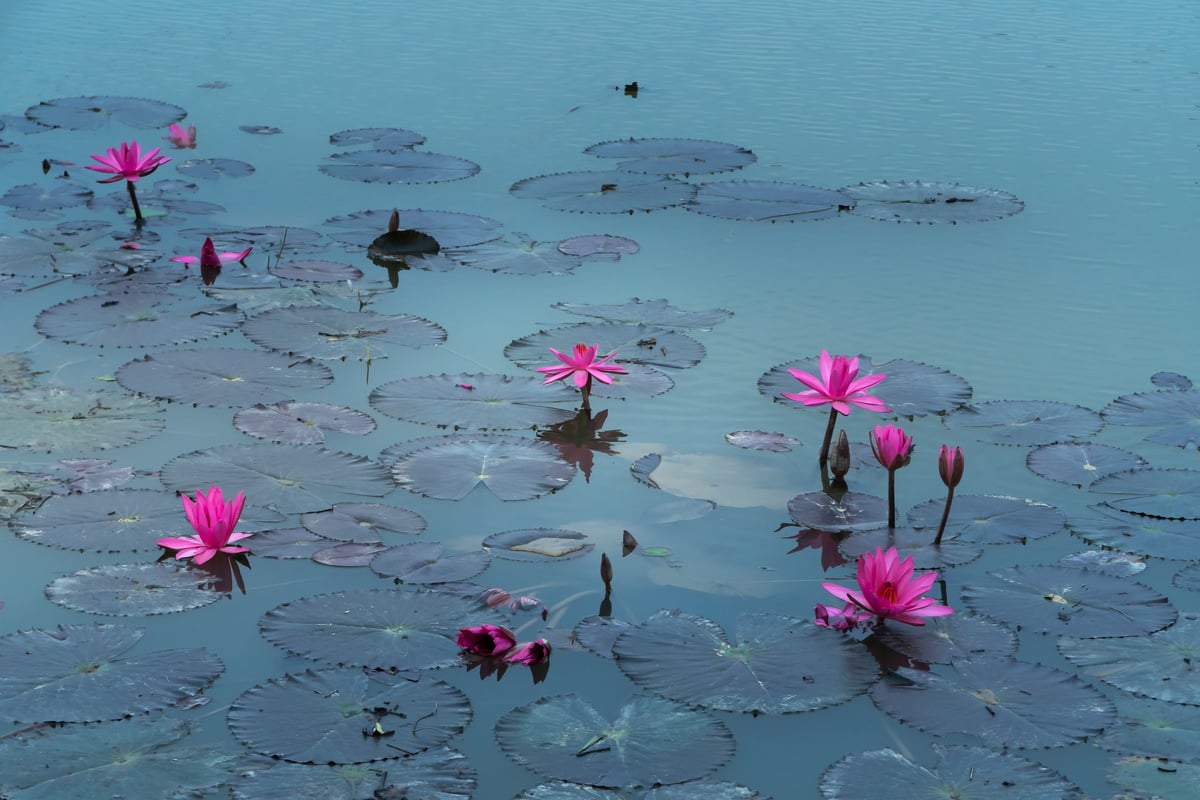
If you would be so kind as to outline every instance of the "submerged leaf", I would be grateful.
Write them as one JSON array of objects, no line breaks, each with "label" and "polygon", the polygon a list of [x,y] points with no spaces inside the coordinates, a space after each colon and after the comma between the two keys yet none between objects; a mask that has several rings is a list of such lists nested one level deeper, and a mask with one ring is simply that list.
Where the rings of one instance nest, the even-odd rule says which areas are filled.
[{"label": "submerged leaf", "polygon": [[799,440],[781,433],[757,430],[749,431],[744,430],[729,433],[725,435],[726,441],[735,446],[746,449],[774,452],[783,452],[790,451],[792,445],[800,445]]},{"label": "submerged leaf", "polygon": [[176,171],[188,177],[209,180],[215,180],[223,177],[234,178],[246,177],[254,173],[255,169],[251,164],[239,160],[224,158],[208,158],[206,159],[187,159],[176,164]]}]

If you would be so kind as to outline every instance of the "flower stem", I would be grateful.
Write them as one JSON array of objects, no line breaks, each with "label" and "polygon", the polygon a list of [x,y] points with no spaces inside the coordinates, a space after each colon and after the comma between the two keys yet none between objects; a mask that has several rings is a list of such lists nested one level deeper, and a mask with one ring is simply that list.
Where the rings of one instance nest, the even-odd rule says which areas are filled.
[{"label": "flower stem", "polygon": [[938,533],[932,545],[936,546],[940,545],[951,508],[954,492],[954,487],[949,487],[943,514],[940,523]]},{"label": "flower stem", "polygon": [[888,515],[888,529],[895,528],[896,509],[895,494],[895,469],[888,469],[888,504],[889,508]]},{"label": "flower stem", "polygon": [[835,409],[831,408],[828,423],[819,457],[819,464],[823,469],[828,461],[832,438],[838,413]]},{"label": "flower stem", "polygon": [[592,385],[592,378],[590,374],[585,385],[580,389],[582,397],[582,410],[586,415],[590,423],[591,418],[590,395]]},{"label": "flower stem", "polygon": [[140,227],[145,223],[136,194],[134,181],[127,181],[127,188],[135,213],[135,225]]}]

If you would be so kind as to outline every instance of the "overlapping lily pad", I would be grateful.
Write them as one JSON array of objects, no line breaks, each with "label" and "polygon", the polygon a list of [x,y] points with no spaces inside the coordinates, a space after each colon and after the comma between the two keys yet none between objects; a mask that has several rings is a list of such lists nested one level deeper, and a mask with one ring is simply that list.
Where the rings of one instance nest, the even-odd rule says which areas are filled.
[{"label": "overlapping lily pad", "polygon": [[36,317],[35,328],[44,336],[66,342],[101,347],[147,347],[171,344],[184,344],[224,334],[238,327],[244,316],[235,306],[209,307],[190,313],[162,294],[145,291],[77,298],[45,309]]},{"label": "overlapping lily pad", "polygon": [[545,442],[500,434],[460,434],[443,437],[440,441],[399,457],[393,465],[392,474],[397,484],[413,492],[438,499],[457,500],[464,498],[477,486],[484,485],[501,500],[529,500],[563,487],[574,476],[575,468],[563,460],[554,446]]},{"label": "overlapping lily pad", "polygon": [[1194,679],[1196,654],[1200,652],[1200,621],[1193,614],[1184,614],[1174,626],[1147,636],[1132,638],[1098,639],[1062,637],[1057,644],[1062,655],[1087,674],[1126,691],[1173,703],[1200,705],[1200,684]]},{"label": "overlapping lily pad", "polygon": [[390,505],[370,503],[339,503],[326,510],[307,513],[301,517],[301,523],[308,530],[327,540],[364,543],[377,543],[383,541],[384,534],[418,535],[426,529],[426,521],[421,515],[409,510]]},{"label": "overlapping lily pad", "polygon": [[837,547],[847,559],[854,559],[878,549],[886,550],[895,546],[904,557],[913,556],[915,569],[941,569],[973,562],[983,554],[983,547],[980,543],[962,540],[952,532],[943,536],[942,541],[935,545],[934,541],[937,534],[937,523],[932,527],[917,529],[910,527],[882,528],[855,531],[853,535],[845,537]]},{"label": "overlapping lily pad", "polygon": [[597,143],[584,149],[585,153],[602,158],[622,159],[617,165],[618,170],[659,175],[693,175],[710,174],[740,169],[757,161],[756,157],[750,150],[728,143],[694,139],[670,138],[628,138]]},{"label": "overlapping lily pad", "polygon": [[11,215],[24,219],[52,219],[60,216],[61,210],[85,204],[93,198],[93,192],[89,187],[67,182],[48,188],[35,184],[18,185],[11,188],[0,197],[0,205],[12,208]]},{"label": "overlapping lily pad", "polygon": [[1021,446],[1042,445],[1091,437],[1103,427],[1103,421],[1097,413],[1081,406],[1054,401],[1034,401],[1002,400],[967,406],[946,417],[944,421],[949,430],[965,430],[983,440],[996,444]]},{"label": "overlapping lily pad", "polygon": [[354,312],[325,307],[283,308],[266,311],[248,320],[243,327],[243,333],[253,342],[269,349],[300,356],[320,359],[363,360],[385,358],[395,346],[416,347],[440,344],[446,340],[446,331],[434,323],[410,314],[381,314],[366,310]]},{"label": "overlapping lily pad", "polygon": [[788,503],[789,516],[801,527],[829,531],[865,531],[886,526],[888,518],[887,502],[879,497],[858,492],[847,492],[840,497],[817,491],[803,494],[792,498]]},{"label": "overlapping lily pad", "polygon": [[254,536],[253,547],[254,555],[268,558],[291,559],[311,559],[316,552],[329,548],[331,544],[330,540],[313,533],[305,528],[298,526],[286,528],[278,528],[258,533]]},{"label": "overlapping lily pad", "polygon": [[[436,747],[463,730],[472,717],[468,700],[460,690],[426,676],[414,681],[403,679],[386,682],[354,669],[311,670],[261,684],[242,694],[231,706],[227,722],[236,737],[257,753],[295,763],[350,764],[394,759]],[[377,723],[384,733],[373,735]]]},{"label": "overlapping lily pad", "polygon": [[734,739],[728,728],[715,717],[657,697],[637,697],[623,707],[614,721],[609,721],[584,700],[574,695],[545,697],[514,710],[497,721],[496,734],[502,748],[512,758],[540,775],[598,787],[645,787],[679,783],[707,775],[728,761],[734,754]]},{"label": "overlapping lily pad", "polygon": [[1104,695],[1074,675],[1043,665],[984,655],[972,660],[955,661],[951,666],[929,671],[902,668],[896,671],[897,679],[886,679],[876,684],[871,693],[877,705],[890,715],[933,735],[970,734],[989,748],[1035,749],[1057,747],[1087,740],[1116,722],[1115,706]]},{"label": "overlapping lily pad", "polygon": [[1128,695],[1122,695],[1115,698],[1120,722],[1094,742],[1104,748],[1126,754],[1137,754],[1193,764],[1200,764],[1200,719],[1195,708]]},{"label": "overlapping lily pad", "polygon": [[577,315],[597,318],[610,322],[632,325],[643,325],[678,330],[708,330],[733,316],[733,312],[720,308],[697,311],[687,311],[672,305],[664,298],[644,300],[635,297],[623,304],[592,304],[561,302],[554,304],[553,308]]},{"label": "overlapping lily pad", "polygon": [[[944,414],[960,407],[971,399],[972,390],[966,380],[946,370],[926,364],[902,359],[894,359],[876,364],[867,356],[859,355],[859,377],[882,373],[887,376],[884,381],[871,389],[872,394],[882,398],[896,416],[911,417],[933,414]],[[820,376],[819,358],[815,356],[778,365],[761,375],[757,383],[761,393],[789,407],[806,408],[801,404],[781,397],[781,393],[801,391],[807,388],[794,378],[788,370],[796,369]]]},{"label": "overlapping lily pad", "polygon": [[140,641],[145,630],[120,624],[59,625],[53,630],[23,630],[0,637],[0,717],[21,722],[89,722],[118,719],[160,709],[199,693],[211,684],[225,667],[217,656],[203,648],[164,650],[126,657],[121,656]]},{"label": "overlapping lily pad", "polygon": [[912,180],[887,181],[882,180],[843,187],[840,191],[854,198],[858,203],[854,210],[857,215],[882,221],[931,224],[987,221],[999,219],[1018,213],[1024,208],[1024,203],[1011,193],[996,189],[972,186],[951,182]]},{"label": "overlapping lily pad", "polygon": [[502,559],[529,562],[540,562],[568,560],[582,557],[593,551],[595,545],[588,541],[585,534],[570,530],[541,528],[530,528],[505,531],[492,534],[485,538],[482,544],[484,549]]},{"label": "overlapping lily pad", "polygon": [[216,602],[222,595],[215,586],[212,575],[169,562],[122,564],[88,568],[56,579],[47,586],[45,592],[48,599],[64,607],[83,612],[114,616],[144,616],[179,612]]},{"label": "overlapping lily pad", "polygon": [[376,424],[371,417],[354,409],[321,403],[307,403],[287,401],[267,405],[261,404],[239,411],[234,418],[234,426],[247,435],[287,444],[323,444],[326,431],[365,436],[375,430]]},{"label": "overlapping lily pad", "polygon": [[948,616],[928,618],[924,626],[894,625],[882,625],[877,627],[873,636],[879,643],[916,661],[928,664],[947,664],[957,660],[986,656],[1014,656],[1018,645],[1016,631],[997,623],[956,609],[956,613]]},{"label": "overlapping lily pad", "polygon": [[757,180],[704,183],[700,185],[694,198],[684,206],[687,210],[709,216],[739,220],[775,222],[809,221],[836,218],[841,212],[853,209],[857,201],[843,192],[796,183]]},{"label": "overlapping lily pad", "polygon": [[[568,275],[584,263],[585,258],[566,254],[559,249],[557,241],[537,241],[525,234],[517,232],[506,237],[470,247],[451,251],[450,255],[458,262],[482,270],[513,275]],[[595,260],[618,260],[615,254],[599,253],[588,257]]]},{"label": "overlapping lily pad", "polygon": [[197,405],[241,407],[287,400],[296,390],[312,390],[329,384],[334,379],[328,367],[308,360],[299,360],[279,354],[247,349],[189,349],[157,352],[128,362],[117,371],[117,380],[126,388],[148,396]]},{"label": "overlapping lily pad", "polygon": [[1026,466],[1036,474],[1047,479],[1080,487],[1113,473],[1145,467],[1147,463],[1143,458],[1129,451],[1108,445],[1089,442],[1074,443],[1059,443],[1042,446],[1030,452],[1026,458]]},{"label": "overlapping lily pad", "polygon": [[314,660],[342,666],[355,666],[392,671],[444,667],[456,662],[460,653],[455,638],[460,628],[470,624],[507,624],[500,612],[481,607],[477,602],[444,593],[377,589],[328,593],[298,599],[269,610],[259,622],[264,638],[289,652]]},{"label": "overlapping lily pad", "polygon": [[575,410],[549,405],[553,403],[575,403],[578,393],[560,383],[543,387],[541,377],[500,375],[493,373],[461,373],[423,376],[398,380],[375,387],[369,398],[370,405],[378,411],[398,419],[460,430],[514,429],[561,423],[575,416]]},{"label": "overlapping lily pad", "polygon": [[348,151],[334,154],[330,157],[332,163],[319,166],[321,173],[340,179],[372,183],[434,183],[461,180],[475,175],[480,169],[479,165],[466,159],[448,155],[406,149],[398,150],[375,149],[371,150]]},{"label": "overlapping lily pad", "polygon": [[271,268],[271,273],[279,277],[308,282],[322,282],[355,281],[361,279],[363,275],[362,271],[351,265],[340,262],[324,260],[300,260],[289,261]]},{"label": "overlapping lily pad", "polygon": [[847,637],[830,635],[807,620],[771,614],[744,614],[739,618],[736,639],[731,640],[717,623],[705,618],[675,611],[660,611],[642,624],[620,635],[613,649],[619,668],[638,685],[677,701],[719,710],[777,714],[808,711],[840,704],[865,691],[878,674],[875,664]]},{"label": "overlapping lily pad", "polygon": [[[554,360],[550,347],[567,352],[577,343],[598,346],[598,353],[618,352],[611,363],[634,363],[664,368],[681,369],[693,366],[701,361],[705,355],[705,349],[699,342],[686,335],[662,327],[643,325],[627,325],[611,322],[583,322],[540,331],[512,342],[504,350],[505,356],[522,367],[533,368]],[[615,375],[613,381],[619,381],[621,376]]]},{"label": "overlapping lily pad", "polygon": [[619,792],[595,787],[564,782],[544,783],[526,790],[517,796],[514,800],[694,800],[699,797],[708,800],[772,800],[751,789],[731,782],[708,779],[702,779],[675,785],[660,786],[646,790],[627,790]]},{"label": "overlapping lily pad", "polygon": [[98,130],[114,120],[134,128],[147,129],[167,128],[170,124],[181,121],[186,115],[186,111],[180,107],[159,101],[132,97],[112,96],[85,96],[61,98],[42,102],[27,109],[24,115],[29,119],[44,126],[74,130]]},{"label": "overlapping lily pad", "polygon": [[1192,561],[1200,560],[1200,521],[1162,519],[1128,513],[1103,503],[1089,507],[1102,516],[1092,519],[1071,519],[1071,531],[1092,545],[1115,548],[1157,558]]},{"label": "overlapping lily pad", "polygon": [[149,438],[165,428],[161,407],[154,401],[125,393],[105,390],[76,390],[55,386],[30,388],[0,393],[0,440],[4,445],[48,452],[67,449],[76,452],[126,446]]},{"label": "overlapping lily pad", "polygon": [[1195,521],[1200,520],[1200,470],[1148,468],[1113,474],[1092,483],[1088,490],[1093,493],[1112,496],[1105,501],[1105,505],[1127,513],[1162,519]]},{"label": "overlapping lily pad", "polygon": [[371,570],[382,576],[393,578],[397,583],[414,584],[439,584],[470,580],[487,569],[491,561],[490,553],[482,550],[443,556],[444,547],[439,542],[413,542],[392,547],[377,554],[370,563]]},{"label": "overlapping lily pad", "polygon": [[[1067,517],[1057,508],[1046,503],[1020,498],[985,495],[956,495],[946,526],[946,534],[968,543],[998,544],[1028,541],[1048,536],[1062,529]],[[909,523],[914,528],[938,528],[944,508],[944,499],[933,499],[912,508],[907,514]]]},{"label": "overlapping lily pad", "polygon": [[477,787],[476,773],[465,755],[446,747],[436,747],[405,758],[401,765],[389,770],[387,763],[373,766],[309,764],[279,762],[266,769],[255,769],[245,774],[231,787],[235,800],[272,800],[282,797],[333,800],[363,800],[367,797],[383,800],[399,800],[425,798],[429,800],[470,800]]},{"label": "overlapping lily pad", "polygon": [[629,213],[667,208],[684,204],[694,196],[696,189],[691,184],[661,175],[635,173],[619,170],[557,173],[524,179],[513,184],[508,191],[517,198],[540,200],[546,206],[562,211],[596,213]]},{"label": "overlapping lily pad", "polygon": [[1157,443],[1193,449],[1200,447],[1200,391],[1190,390],[1172,390],[1126,395],[1118,398],[1107,405],[1100,413],[1108,424],[1124,426],[1152,426],[1160,428],[1147,436],[1147,440]]}]

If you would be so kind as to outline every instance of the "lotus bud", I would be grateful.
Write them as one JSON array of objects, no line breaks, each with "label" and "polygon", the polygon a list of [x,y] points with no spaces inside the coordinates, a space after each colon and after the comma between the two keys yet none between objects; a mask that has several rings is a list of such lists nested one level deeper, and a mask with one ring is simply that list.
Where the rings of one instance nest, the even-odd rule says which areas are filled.
[{"label": "lotus bud", "polygon": [[388,223],[388,233],[396,233],[399,229],[399,215],[398,210],[393,210]]},{"label": "lotus bud", "polygon": [[829,465],[832,472],[836,478],[843,478],[848,472],[851,466],[850,445],[847,435],[843,429],[839,434],[832,451]]},{"label": "lotus bud", "polygon": [[939,474],[944,484],[949,488],[953,489],[958,485],[962,478],[965,466],[963,454],[960,447],[951,448],[943,444],[940,449],[938,464]]},{"label": "lotus bud", "polygon": [[600,575],[605,585],[606,592],[611,591],[611,583],[613,576],[613,570],[611,562],[606,554],[602,554],[600,569]]}]

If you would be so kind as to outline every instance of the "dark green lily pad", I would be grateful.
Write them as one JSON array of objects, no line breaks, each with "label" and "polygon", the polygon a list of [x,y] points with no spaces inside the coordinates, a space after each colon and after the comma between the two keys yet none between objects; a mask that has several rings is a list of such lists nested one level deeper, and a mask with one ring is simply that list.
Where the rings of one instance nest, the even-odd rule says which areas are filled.
[{"label": "dark green lily pad", "polygon": [[1109,547],[1156,558],[1191,561],[1200,560],[1200,521],[1161,519],[1128,513],[1103,503],[1089,507],[1103,516],[1091,519],[1073,519],[1070,524],[1071,531],[1093,546]]},{"label": "dark green lily pad", "polygon": [[514,760],[543,776],[601,787],[652,786],[685,782],[716,770],[734,755],[734,739],[728,728],[715,717],[660,698],[636,697],[621,709],[616,720],[610,722],[585,701],[573,694],[542,698],[512,711],[497,721],[496,734],[502,749]]},{"label": "dark green lily pad", "polygon": [[364,543],[377,543],[383,541],[383,534],[419,535],[426,529],[426,521],[420,514],[395,506],[371,503],[339,503],[324,511],[311,512],[301,516],[301,523],[306,529],[328,540]]},{"label": "dark green lily pad", "polygon": [[880,625],[874,631],[873,638],[890,649],[903,654],[914,661],[930,664],[948,664],[957,660],[989,656],[1015,656],[1018,644],[1017,635],[1012,629],[981,617],[956,610],[955,614],[947,616],[928,618],[924,626],[896,625]]},{"label": "dark green lily pad", "polygon": [[757,161],[756,157],[750,150],[727,143],[694,139],[668,138],[630,138],[602,142],[586,147],[583,152],[601,158],[624,159],[616,165],[619,170],[660,175],[689,175],[712,174],[740,169]]},{"label": "dark green lily pad", "polygon": [[585,534],[570,530],[541,528],[530,528],[505,531],[491,534],[481,542],[484,549],[498,557],[506,560],[543,563],[547,562],[571,560],[585,556],[593,551],[595,546]]},{"label": "dark green lily pad", "polygon": [[873,661],[848,637],[831,635],[806,620],[771,614],[744,614],[739,618],[736,640],[730,640],[718,624],[705,618],[675,611],[661,611],[620,636],[612,649],[623,672],[641,687],[681,702],[718,710],[776,714],[806,711],[838,705],[864,692],[879,674]]},{"label": "dark green lily pad", "polygon": [[52,630],[23,630],[0,637],[0,718],[28,723],[41,721],[82,722],[113,720],[164,708],[207,688],[224,669],[221,659],[203,648],[164,650],[123,658],[122,654],[140,641],[146,631],[126,625],[97,624],[60,626]]},{"label": "dark green lily pad", "polygon": [[[617,354],[611,363],[622,365],[630,363],[666,368],[682,369],[694,366],[702,360],[705,354],[703,345],[686,335],[660,327],[641,325],[626,325],[610,322],[585,322],[548,329],[516,340],[505,347],[504,355],[518,365],[527,368],[534,368],[554,361],[550,346],[567,353],[576,343],[598,346],[598,353],[605,354],[615,350]],[[621,379],[619,375],[614,375],[614,382]]]},{"label": "dark green lily pad", "polygon": [[334,377],[327,366],[307,360],[299,360],[275,353],[246,349],[188,349],[156,352],[128,362],[117,371],[117,379],[125,388],[150,396],[193,405],[222,406],[238,408],[264,403],[286,401],[297,390],[310,390],[330,384]]},{"label": "dark green lily pad", "polygon": [[858,203],[853,213],[872,219],[891,222],[926,223],[930,224],[989,221],[1003,218],[1021,212],[1025,204],[1012,194],[996,189],[964,185],[959,183],[916,180],[887,181],[882,180],[843,187],[840,191],[854,198]]},{"label": "dark green lily pad", "polygon": [[207,307],[201,310],[182,310],[178,302],[159,293],[133,292],[79,298],[45,308],[36,318],[35,327],[43,336],[70,343],[101,347],[149,347],[172,344],[184,344],[224,334],[236,328],[242,323],[243,315],[235,306]]},{"label": "dark green lily pad", "polygon": [[1193,564],[1180,570],[1173,576],[1172,583],[1176,587],[1192,591],[1200,591],[1200,564]]},{"label": "dark green lily pad", "polygon": [[[557,241],[536,241],[525,234],[517,232],[505,238],[495,240],[470,247],[451,251],[450,255],[457,261],[468,266],[487,271],[515,275],[567,275],[584,263],[584,258],[561,253]],[[592,258],[616,260],[616,255],[600,254]]]},{"label": "dark green lily pad", "polygon": [[221,485],[244,492],[253,504],[273,507],[284,513],[305,512],[328,507],[330,500],[348,495],[359,497],[380,497],[394,490],[394,485],[383,466],[360,456],[308,446],[295,446],[260,443],[241,445],[225,445],[181,455],[168,462],[161,471],[161,479],[167,487],[180,492],[193,492],[196,486]]},{"label": "dark green lily pad", "polygon": [[408,149],[425,143],[425,137],[418,133],[404,129],[396,128],[378,127],[380,128],[360,128],[341,131],[330,135],[329,140],[331,144],[340,147],[351,147],[359,145],[372,145],[375,149],[386,150]]},{"label": "dark green lily pad", "polygon": [[1200,622],[1194,614],[1183,614],[1174,626],[1147,636],[1126,638],[1102,639],[1061,637],[1058,644],[1060,652],[1082,672],[1126,691],[1173,703],[1200,705],[1200,684],[1194,678],[1196,660],[1200,655]]},{"label": "dark green lily pad", "polygon": [[[888,377],[870,390],[870,394],[882,398],[895,416],[908,418],[930,414],[944,414],[962,406],[971,399],[972,389],[964,379],[943,369],[922,363],[897,358],[874,365],[870,357],[859,355],[859,377],[882,373]],[[814,356],[777,365],[758,378],[758,388],[761,393],[786,406],[801,409],[806,407],[780,395],[784,392],[793,393],[806,388],[787,370],[796,369],[820,376],[819,357]]]},{"label": "dark green lily pad", "polygon": [[422,151],[376,149],[343,152],[330,155],[332,163],[319,166],[320,171],[329,176],[346,180],[374,183],[434,183],[461,180],[475,175],[480,169],[479,165],[459,157]]},{"label": "dark green lily pad", "polygon": [[11,518],[10,527],[19,538],[44,545],[83,552],[141,552],[157,549],[158,538],[180,535],[188,526],[179,497],[170,492],[130,489],[120,489],[114,491],[59,495],[52,497],[39,506],[22,511]]},{"label": "dark green lily pad", "polygon": [[1148,468],[1113,474],[1096,481],[1088,488],[1091,493],[1114,496],[1105,501],[1105,505],[1127,513],[1161,519],[1195,521],[1200,519],[1200,470]]},{"label": "dark green lily pad", "polygon": [[666,299],[644,300],[635,297],[623,304],[588,304],[561,302],[554,304],[553,308],[577,315],[598,318],[605,321],[630,325],[643,325],[678,330],[708,330],[733,316],[733,312],[719,308],[700,311],[686,311],[670,304]]},{"label": "dark green lily pad", "polygon": [[404,758],[402,763],[386,763],[375,765],[334,765],[279,762],[266,769],[256,769],[242,775],[231,788],[235,800],[275,800],[284,797],[300,800],[367,800],[371,798],[401,800],[406,798],[432,800],[470,800],[477,787],[476,772],[465,755],[446,747],[437,747]]},{"label": "dark green lily pad", "polygon": [[396,484],[413,492],[438,499],[459,500],[467,496],[476,486],[483,485],[502,500],[523,500],[535,498],[563,487],[574,476],[575,468],[562,460],[554,446],[545,442],[498,434],[462,434],[443,437],[442,441],[398,458],[391,469]]},{"label": "dark green lily pad", "polygon": [[0,392],[0,443],[8,446],[49,452],[67,449],[73,452],[82,452],[126,446],[152,437],[165,427],[161,408],[155,401],[122,392],[103,390],[75,390],[58,386],[50,386]]},{"label": "dark green lily pad", "polygon": [[934,769],[927,769],[889,748],[846,756],[828,769],[822,777],[820,788],[824,800],[857,800],[868,797],[888,797],[894,800],[930,800],[934,798],[961,798],[973,800],[1082,800],[1084,794],[1078,787],[1050,768],[1019,756],[978,747],[945,747],[935,743],[931,746],[939,759]]},{"label": "dark green lily pad", "polygon": [[248,320],[243,326],[243,333],[256,344],[276,351],[319,359],[364,360],[386,358],[393,347],[420,347],[440,344],[446,340],[446,330],[428,320],[408,314],[381,314],[365,310],[354,312],[325,307],[283,308],[263,312]]},{"label": "dark green lily pad", "polygon": [[812,528],[828,531],[865,531],[886,526],[888,518],[887,500],[859,492],[846,492],[840,499],[818,491],[795,496],[788,503],[788,511],[792,519],[803,528]]},{"label": "dark green lily pad", "polygon": [[175,720],[138,718],[99,725],[47,727],[0,741],[0,793],[13,800],[94,800],[98,798],[172,797],[207,789],[234,778],[236,764],[230,755],[213,746],[188,746],[185,738],[193,726]]},{"label": "dark green lily pad", "polygon": [[790,451],[792,446],[801,444],[800,440],[794,438],[778,432],[768,432],[759,430],[749,431],[733,431],[725,435],[726,441],[735,446],[745,449],[773,452],[783,452]]},{"label": "dark green lily pad", "polygon": [[256,533],[253,540],[253,551],[255,556],[268,558],[291,559],[311,559],[316,552],[331,547],[330,540],[313,533],[305,528],[299,527],[282,528]]},{"label": "dark green lily pad", "polygon": [[874,553],[875,549],[895,547],[905,556],[913,556],[915,569],[943,569],[973,562],[983,554],[983,548],[980,544],[961,540],[951,534],[945,535],[938,545],[933,544],[937,531],[936,525],[931,528],[915,529],[911,527],[881,528],[857,531],[841,540],[837,549],[848,559],[855,559],[867,553]]},{"label": "dark green lily pad", "polygon": [[[1048,536],[1062,529],[1066,522],[1066,515],[1056,507],[1029,499],[984,495],[956,495],[946,525],[946,534],[967,543],[1000,544],[1033,540]],[[936,531],[944,511],[944,499],[933,499],[912,508],[907,515],[909,524],[915,528],[932,528]]]},{"label": "dark green lily pad", "polygon": [[544,206],[563,211],[594,213],[632,213],[636,211],[648,211],[682,205],[691,199],[696,191],[693,185],[663,175],[642,174],[618,170],[569,172],[545,175],[524,179],[513,184],[508,191],[517,198],[541,200]]},{"label": "dark green lily pad", "polygon": [[572,632],[574,639],[590,652],[608,659],[613,659],[613,647],[618,637],[633,627],[629,622],[609,617],[592,616],[582,619]]},{"label": "dark green lily pad", "polygon": [[563,782],[544,783],[526,790],[517,796],[514,800],[695,800],[700,797],[706,800],[772,800],[748,788],[729,782],[703,779],[669,786],[660,786],[645,791],[637,790],[613,791],[606,789]]},{"label": "dark green lily pad", "polygon": [[1163,391],[1125,395],[1114,400],[1100,411],[1106,423],[1123,426],[1152,426],[1161,428],[1146,437],[1148,441],[1166,445],[1194,449],[1200,446],[1200,391],[1188,390],[1169,390]]},{"label": "dark green lily pad", "polygon": [[215,586],[212,575],[170,562],[110,565],[84,569],[52,581],[44,590],[47,598],[61,606],[82,612],[114,616],[144,616],[180,612],[216,602],[222,595]]},{"label": "dark green lily pad", "polygon": [[415,584],[438,584],[470,580],[485,571],[491,563],[491,554],[482,550],[442,557],[443,547],[439,542],[414,542],[393,546],[377,554],[370,564],[371,569],[377,574],[395,579],[396,583]]},{"label": "dark green lily pad", "polygon": [[45,126],[70,130],[98,130],[111,124],[113,120],[135,128],[146,129],[166,128],[172,123],[179,122],[187,116],[186,111],[179,107],[159,101],[131,97],[111,96],[84,96],[61,98],[42,102],[27,109],[24,114],[28,119]]},{"label": "dark green lily pad", "polygon": [[341,666],[357,666],[391,671],[445,667],[457,662],[459,649],[454,639],[462,626],[480,624],[506,625],[504,616],[472,600],[435,592],[374,589],[337,592],[301,598],[281,605],[266,613],[259,622],[262,635],[273,644],[296,655]]},{"label": "dark green lily pad", "polygon": [[[437,747],[463,730],[472,717],[469,703],[462,691],[427,676],[415,681],[402,679],[390,684],[355,669],[329,669],[300,673],[261,684],[242,694],[231,706],[227,720],[235,736],[254,752],[296,763],[349,764],[394,759]],[[377,722],[389,735],[370,735]]]},{"label": "dark green lily pad", "polygon": [[1147,465],[1146,461],[1132,452],[1108,445],[1088,442],[1074,443],[1058,443],[1043,446],[1031,451],[1026,458],[1026,465],[1033,473],[1048,479],[1082,488],[1095,480],[1117,472],[1141,468]]},{"label": "dark green lily pad", "polygon": [[176,171],[192,179],[216,180],[222,178],[237,178],[246,177],[254,173],[255,169],[251,164],[239,160],[224,158],[209,158],[205,159],[187,159],[176,164]]},{"label": "dark green lily pad", "polygon": [[265,405],[261,404],[239,411],[234,417],[234,426],[240,431],[254,437],[287,444],[324,444],[326,431],[365,436],[375,430],[376,424],[370,416],[351,408],[320,403],[306,403],[289,401]]},{"label": "dark green lily pad", "polygon": [[[501,236],[502,223],[486,217],[458,212],[415,209],[402,209],[396,211],[401,229],[419,231],[435,239],[442,248],[462,248],[493,240]],[[336,230],[330,237],[341,243],[367,247],[378,237],[387,231],[393,209],[372,209],[326,219],[325,224]]]},{"label": "dark green lily pad", "polygon": [[728,219],[775,222],[788,222],[818,220],[836,218],[840,213],[855,208],[856,200],[847,194],[833,190],[796,183],[757,180],[704,183],[700,185],[695,197],[684,206],[687,210],[704,215]]},{"label": "dark green lily pad", "polygon": [[1115,699],[1120,722],[1094,741],[1096,745],[1120,753],[1141,755],[1200,765],[1200,719],[1195,708],[1129,695],[1118,695]]},{"label": "dark green lily pad", "polygon": [[345,542],[319,550],[312,554],[311,558],[314,562],[328,566],[343,567],[367,567],[376,555],[388,549],[388,545],[380,543]]},{"label": "dark green lily pad", "polygon": [[964,586],[960,594],[965,604],[976,612],[1035,633],[1095,637],[1135,636],[1163,629],[1174,623],[1178,613],[1165,596],[1147,586],[1127,579],[1105,575],[1093,570],[1059,566],[1019,566],[987,573],[993,581]]},{"label": "dark green lily pad", "polygon": [[273,256],[285,253],[291,255],[302,252],[313,252],[318,250],[321,234],[311,229],[295,226],[281,226],[266,225],[250,227],[213,230],[211,227],[197,228],[186,228],[180,231],[180,237],[191,240],[201,240],[205,237],[211,237],[218,251],[240,251],[248,246],[261,253],[269,253]]},{"label": "dark green lily pad", "polygon": [[871,693],[877,705],[889,715],[933,735],[969,734],[990,748],[1033,749],[1059,747],[1087,740],[1116,722],[1115,708],[1109,699],[1074,675],[1046,666],[1004,658],[982,656],[973,660],[962,660],[930,672],[904,668],[896,670],[897,679],[886,679],[876,684]]},{"label": "dark green lily pad", "polygon": [[0,204],[12,209],[11,215],[24,219],[53,219],[59,217],[62,209],[83,205],[89,202],[93,196],[93,191],[88,187],[68,182],[60,183],[48,188],[35,184],[25,184],[12,187],[0,197]]},{"label": "dark green lily pad", "polygon": [[1081,406],[1053,401],[1000,400],[964,407],[944,418],[947,429],[968,431],[982,440],[996,444],[1021,446],[1040,445],[1087,438],[1096,434],[1103,426],[1103,421],[1097,413]]},{"label": "dark green lily pad", "polygon": [[266,124],[248,124],[246,125],[240,125],[238,129],[244,132],[254,135],[268,136],[273,135],[278,135],[283,133],[282,129]]},{"label": "dark green lily pad", "polygon": [[300,260],[289,261],[271,268],[270,272],[276,276],[293,280],[317,282],[357,281],[363,277],[362,271],[351,265],[340,262],[321,260]]},{"label": "dark green lily pad", "polygon": [[517,377],[490,373],[422,376],[397,380],[377,387],[370,393],[369,404],[378,411],[398,419],[460,430],[514,429],[561,423],[576,416],[574,410],[552,406],[551,403],[575,403],[579,393],[561,383],[542,386],[542,377],[526,376]]}]

